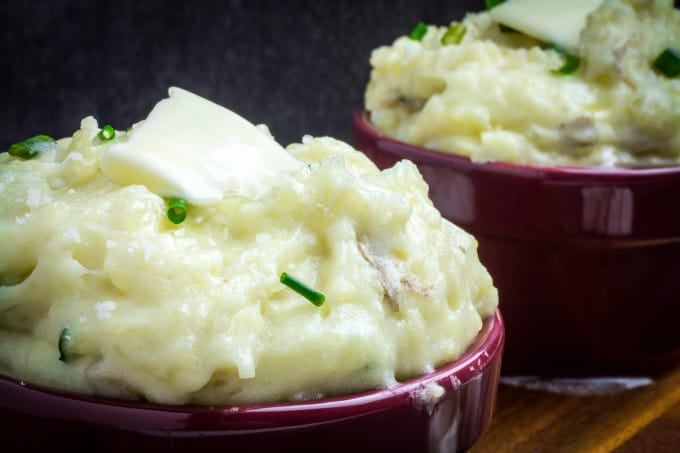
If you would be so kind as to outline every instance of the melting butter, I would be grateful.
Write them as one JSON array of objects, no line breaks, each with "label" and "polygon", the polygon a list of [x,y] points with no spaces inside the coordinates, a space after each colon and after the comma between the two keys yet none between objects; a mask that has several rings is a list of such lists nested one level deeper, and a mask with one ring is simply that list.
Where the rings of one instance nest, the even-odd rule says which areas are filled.
[{"label": "melting butter", "polygon": [[490,15],[493,20],[503,24],[545,42],[556,44],[572,53],[578,53],[580,34],[586,24],[587,16],[595,10],[604,0],[509,0],[491,9]]},{"label": "melting butter", "polygon": [[105,175],[121,185],[144,185],[151,191],[161,196],[182,198],[193,204],[210,204],[218,201],[227,193],[235,193],[244,197],[256,198],[266,191],[272,179],[283,172],[291,172],[304,164],[290,155],[266,132],[228,109],[183,89],[172,87],[169,91],[169,97],[158,102],[146,119],[132,130],[127,141],[114,144],[104,153],[100,167]]}]

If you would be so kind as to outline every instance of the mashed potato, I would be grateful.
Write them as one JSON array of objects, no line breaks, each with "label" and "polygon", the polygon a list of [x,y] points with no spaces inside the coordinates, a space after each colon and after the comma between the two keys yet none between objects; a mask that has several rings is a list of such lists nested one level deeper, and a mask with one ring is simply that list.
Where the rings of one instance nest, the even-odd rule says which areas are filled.
[{"label": "mashed potato", "polygon": [[[553,165],[654,166],[680,164],[680,78],[668,78],[654,69],[651,62],[668,46],[680,51],[680,13],[670,0],[606,0],[588,16],[575,52],[581,59],[578,71],[567,75],[555,75],[550,71],[562,67],[565,58],[558,52],[544,47],[545,43],[521,33],[503,32],[488,12],[468,14],[462,22],[466,32],[459,44],[445,45],[440,41],[448,28],[430,26],[421,41],[400,37],[392,45],[375,49],[371,57],[372,72],[365,96],[365,104],[372,122],[380,131],[408,143],[470,157],[473,161],[501,161]],[[552,20],[559,26],[561,18],[554,16]]]},{"label": "mashed potato", "polygon": [[[170,403],[250,403],[313,398],[380,387],[429,371],[458,357],[478,334],[483,318],[495,310],[498,295],[487,272],[477,258],[475,238],[443,219],[427,197],[427,187],[414,165],[406,160],[382,172],[352,147],[331,138],[307,138],[283,151],[302,163],[298,169],[277,174],[257,196],[226,192],[221,200],[189,205],[186,220],[176,226],[167,219],[167,199],[139,184],[119,184],[102,171],[101,162],[114,145],[131,141],[137,127],[128,133],[119,131],[113,141],[101,141],[97,121],[88,116],[73,137],[59,140],[32,160],[0,154],[0,360],[0,372],[27,381],[81,392]],[[326,295],[319,308],[278,281],[285,271]]]}]

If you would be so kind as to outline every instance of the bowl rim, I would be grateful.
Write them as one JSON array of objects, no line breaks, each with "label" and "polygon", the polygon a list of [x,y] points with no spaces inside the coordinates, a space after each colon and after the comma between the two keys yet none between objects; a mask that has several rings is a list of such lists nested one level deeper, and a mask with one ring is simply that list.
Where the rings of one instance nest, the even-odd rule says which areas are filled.
[{"label": "bowl rim", "polygon": [[[0,403],[0,413],[6,409],[54,419],[75,420],[106,425],[116,420],[136,429],[160,430],[175,429],[186,429],[186,420],[191,417],[192,430],[198,425],[205,430],[250,429],[254,426],[266,428],[325,423],[392,409],[407,404],[418,404],[417,397],[429,383],[437,383],[447,391],[456,391],[465,384],[481,376],[485,370],[501,359],[505,338],[504,325],[500,311],[496,309],[493,313],[483,319],[482,326],[474,341],[458,359],[431,372],[384,388],[357,393],[313,400],[244,405],[170,405],[141,401],[133,401],[99,397],[55,389],[29,383],[0,373],[0,394],[4,395]],[[41,408],[36,415],[35,408]]]},{"label": "bowl rim", "polygon": [[534,175],[539,173],[550,179],[572,179],[582,177],[591,181],[595,178],[604,181],[625,179],[642,181],[662,177],[680,177],[680,165],[655,166],[647,167],[581,166],[556,165],[552,166],[546,165],[515,163],[499,161],[475,162],[468,157],[413,145],[390,136],[378,130],[370,121],[369,116],[370,112],[364,107],[357,107],[354,112],[353,119],[355,134],[360,133],[366,137],[374,140],[379,148],[417,162],[426,158],[429,162],[468,167],[482,167],[495,172],[522,175]]}]

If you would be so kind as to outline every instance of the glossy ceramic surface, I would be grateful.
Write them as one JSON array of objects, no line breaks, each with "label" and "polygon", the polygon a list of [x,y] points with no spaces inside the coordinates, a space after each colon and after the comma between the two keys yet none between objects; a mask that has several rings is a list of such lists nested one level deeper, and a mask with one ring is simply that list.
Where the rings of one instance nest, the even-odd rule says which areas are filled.
[{"label": "glossy ceramic surface", "polygon": [[[165,406],[154,404],[92,398],[35,387],[0,376],[0,423],[3,428],[3,446],[22,451],[181,451],[296,452],[444,452],[465,451],[473,445],[489,424],[495,400],[504,341],[504,327],[500,312],[484,319],[483,327],[475,342],[459,360],[434,372],[389,388],[353,395],[305,402],[250,406]],[[424,393],[433,383],[443,387],[444,393],[439,400],[428,402]]]},{"label": "glossy ceramic surface", "polygon": [[430,196],[443,215],[477,237],[480,257],[489,270],[499,291],[507,332],[503,370],[504,374],[555,374],[559,375],[610,374],[649,374],[669,369],[680,363],[680,333],[676,327],[680,312],[680,167],[648,169],[609,169],[535,166],[494,163],[476,164],[465,158],[423,149],[394,140],[377,132],[368,121],[364,111],[358,110],[354,117],[354,145],[365,153],[381,168],[392,166],[398,160],[409,159],[417,164],[430,187]]}]

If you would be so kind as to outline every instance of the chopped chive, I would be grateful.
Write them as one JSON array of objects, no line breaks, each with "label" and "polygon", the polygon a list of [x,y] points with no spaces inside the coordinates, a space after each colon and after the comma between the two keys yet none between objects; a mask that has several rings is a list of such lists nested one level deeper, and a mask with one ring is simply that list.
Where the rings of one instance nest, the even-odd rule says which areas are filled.
[{"label": "chopped chive", "polygon": [[50,149],[57,144],[53,138],[46,135],[37,135],[15,144],[11,145],[8,151],[8,154],[15,157],[19,157],[25,159],[31,159],[41,153]]},{"label": "chopped chive", "polygon": [[115,129],[110,125],[104,125],[98,134],[99,139],[103,141],[108,141],[114,139],[116,134]]},{"label": "chopped chive", "polygon": [[661,52],[654,61],[653,65],[656,69],[667,77],[672,78],[677,77],[680,73],[680,51],[670,47],[668,47]]},{"label": "chopped chive", "polygon": [[167,216],[170,221],[175,224],[179,224],[183,222],[187,215],[187,203],[184,199],[174,198],[169,200],[168,205]]},{"label": "chopped chive", "polygon": [[293,290],[310,301],[310,302],[319,308],[325,301],[325,295],[311,288],[285,272],[280,275],[280,282]]},{"label": "chopped chive", "polygon": [[422,22],[418,22],[411,32],[408,35],[410,39],[418,41],[421,41],[427,32],[428,29],[426,24],[425,23],[421,21]]},{"label": "chopped chive", "polygon": [[489,10],[499,5],[500,4],[505,2],[505,0],[485,0],[485,5],[487,10]]},{"label": "chopped chive", "polygon": [[455,23],[450,25],[440,40],[443,45],[448,45],[459,44],[464,36],[466,32],[466,27],[459,23]]},{"label": "chopped chive", "polygon": [[546,47],[555,51],[564,58],[564,63],[560,68],[554,69],[550,71],[553,75],[566,75],[571,74],[577,71],[580,65],[581,59],[577,56],[571,54],[566,51],[560,47],[554,44],[548,44]]},{"label": "chopped chive", "polygon": [[506,25],[499,23],[499,28],[500,32],[505,33],[517,33],[519,32],[515,29]]},{"label": "chopped chive", "polygon": [[566,75],[571,74],[577,71],[580,65],[580,58],[571,54],[565,53],[564,56],[565,60],[564,65],[557,69],[551,70],[551,73],[555,75]]},{"label": "chopped chive", "polygon": [[60,333],[58,343],[59,356],[59,360],[63,362],[67,362],[68,360],[66,348],[67,344],[71,341],[71,336],[69,327],[64,327]]}]

